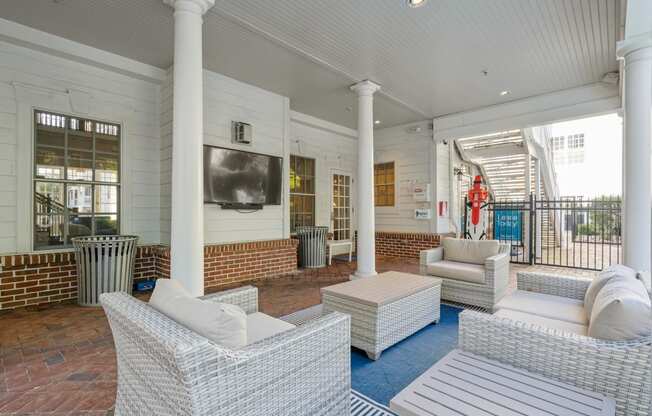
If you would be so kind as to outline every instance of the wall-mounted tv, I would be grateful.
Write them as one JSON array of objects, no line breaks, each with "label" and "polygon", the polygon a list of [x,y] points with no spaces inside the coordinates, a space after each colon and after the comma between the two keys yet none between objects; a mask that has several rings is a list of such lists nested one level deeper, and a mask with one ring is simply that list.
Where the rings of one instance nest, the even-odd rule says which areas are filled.
[{"label": "wall-mounted tv", "polygon": [[282,158],[278,157],[231,149],[204,145],[204,202],[220,204],[224,207],[232,207],[270,205],[280,205],[282,200],[283,162]]}]

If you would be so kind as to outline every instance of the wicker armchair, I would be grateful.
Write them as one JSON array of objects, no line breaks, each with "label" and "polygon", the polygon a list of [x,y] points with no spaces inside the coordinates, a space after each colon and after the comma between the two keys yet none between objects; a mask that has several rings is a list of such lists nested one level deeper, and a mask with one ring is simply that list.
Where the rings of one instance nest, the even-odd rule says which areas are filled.
[{"label": "wicker armchair", "polygon": [[[487,258],[484,263],[484,283],[475,283],[446,277],[438,274],[434,276],[442,279],[442,299],[467,305],[478,306],[491,312],[496,304],[506,295],[509,285],[510,246],[506,244],[499,244],[499,254]],[[420,251],[420,273],[424,275],[432,274],[428,271],[428,265],[442,261],[444,257],[444,247]]]},{"label": "wicker armchair", "polygon": [[[652,335],[642,339],[618,342],[601,340],[557,330],[472,311],[465,311],[460,314],[459,347],[464,350],[586,389],[604,394],[615,399],[617,404],[617,415],[640,416],[649,416],[652,409]],[[518,289],[560,296],[582,299],[590,282],[586,279],[535,273],[518,273]]]},{"label": "wicker armchair", "polygon": [[[236,350],[231,350],[217,345],[165,316],[146,304],[124,293],[111,293],[100,296],[112,330],[117,353],[118,377],[115,415],[230,415],[247,416],[270,415],[350,415],[350,320],[347,315],[332,313],[282,333]],[[251,286],[206,296],[203,299],[240,305],[248,314],[258,311],[257,290]]]}]

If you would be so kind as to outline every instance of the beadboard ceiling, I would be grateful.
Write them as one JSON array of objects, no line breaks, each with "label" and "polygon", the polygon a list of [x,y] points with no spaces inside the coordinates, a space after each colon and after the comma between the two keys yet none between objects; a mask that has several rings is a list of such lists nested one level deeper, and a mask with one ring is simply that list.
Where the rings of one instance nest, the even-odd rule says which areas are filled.
[{"label": "beadboard ceiling", "polygon": [[[205,17],[204,38],[204,64],[206,68],[290,97],[292,109],[350,127],[355,127],[355,97],[347,88],[355,80],[372,79],[384,87],[375,104],[375,118],[382,120],[383,127],[454,113],[596,82],[606,73],[618,69],[615,52],[620,22],[620,0],[430,0],[422,7],[414,9],[407,7],[404,0],[333,0],[311,1],[281,0],[218,0]],[[160,0],[1,0],[0,17],[162,68],[167,68],[172,63],[173,27],[172,10]],[[500,91],[511,92],[501,97]]]}]

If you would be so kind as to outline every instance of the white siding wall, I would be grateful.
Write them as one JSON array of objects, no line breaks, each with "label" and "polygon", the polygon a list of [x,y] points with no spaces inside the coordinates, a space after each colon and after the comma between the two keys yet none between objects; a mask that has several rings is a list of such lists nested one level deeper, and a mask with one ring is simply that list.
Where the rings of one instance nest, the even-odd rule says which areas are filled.
[{"label": "white siding wall", "polygon": [[[376,231],[409,232],[435,232],[436,215],[434,198],[431,197],[431,202],[415,202],[413,195],[414,186],[431,183],[431,191],[435,187],[433,166],[435,155],[432,140],[432,131],[428,127],[428,123],[424,122],[376,130],[374,134],[374,159],[375,163],[395,162],[396,198],[394,207],[376,207],[375,211],[376,223]],[[414,220],[414,208],[430,208],[432,212],[432,220]],[[410,133],[407,128],[420,125],[421,131],[417,133]]]},{"label": "white siding wall", "polygon": [[[356,131],[292,111],[290,130],[290,154],[315,159],[316,163],[316,225],[331,227],[332,189],[332,175],[336,173],[352,176],[352,208],[356,207],[356,199],[357,147]],[[352,210],[352,230],[356,230],[356,220],[355,209]]]},{"label": "white siding wall", "polygon": [[451,223],[451,218],[455,218],[456,198],[451,199],[450,174],[450,147],[454,145],[450,140],[447,145],[440,142],[435,145],[436,175],[436,197],[437,201],[444,201],[448,203],[448,215],[443,217],[437,216],[436,220],[438,233],[447,233],[455,230],[455,228]]},{"label": "white siding wall", "polygon": [[[284,190],[289,182],[287,171],[287,160],[289,156],[289,102],[287,98],[209,71],[204,71],[204,143],[211,145],[283,157],[285,162],[284,175]],[[223,210],[218,205],[204,204],[205,244],[216,244],[243,241],[267,240],[284,238],[289,235],[289,224],[285,213],[287,205],[285,194],[283,204],[278,206],[265,206],[263,210],[252,213],[242,213],[232,210]],[[168,79],[162,86],[161,126],[162,136],[161,159],[161,228],[164,243],[169,243],[170,218],[172,113],[172,83],[169,78],[172,72],[170,68]],[[253,126],[253,145],[239,145],[231,143],[231,121],[241,121],[249,123]]]},{"label": "white siding wall", "polygon": [[159,151],[160,147],[159,120],[159,85],[0,41],[0,253],[31,251],[32,147],[33,121],[32,112],[34,108],[122,123],[122,201],[121,224],[123,233],[134,233],[141,237],[141,243],[156,243],[160,242],[159,207]]}]

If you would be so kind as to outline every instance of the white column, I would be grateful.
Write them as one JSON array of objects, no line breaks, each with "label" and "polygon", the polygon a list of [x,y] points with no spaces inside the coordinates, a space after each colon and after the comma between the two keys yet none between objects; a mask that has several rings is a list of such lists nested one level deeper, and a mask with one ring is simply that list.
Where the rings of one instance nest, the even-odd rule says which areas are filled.
[{"label": "white column", "polygon": [[173,91],[172,189],[171,202],[171,278],[179,281],[193,296],[201,296],[204,292],[204,274],[203,270],[204,254],[203,219],[203,77],[202,54],[202,32],[203,14],[214,4],[214,0],[163,0],[174,9],[175,34],[174,42]]},{"label": "white column", "polygon": [[[530,199],[532,191],[531,182],[532,184],[532,174],[531,163],[532,159],[531,154],[527,153],[524,157],[524,200],[529,204]],[[530,242],[530,229],[531,229],[529,212],[523,216],[524,231],[523,234],[524,244],[527,248],[527,252],[528,258],[532,252],[532,248]],[[530,207],[531,211],[535,207]]]},{"label": "white column", "polygon": [[633,268],[646,273],[648,287],[652,260],[652,138],[652,31],[638,36],[634,36],[619,43],[618,56],[624,60],[624,86],[623,91],[624,123],[623,156],[623,208],[622,212],[623,254],[624,263]]},{"label": "white column", "polygon": [[[534,191],[535,195],[537,201],[542,198],[542,180],[541,163],[538,157],[535,161],[535,187]],[[541,259],[542,243],[542,226],[541,222],[542,218],[540,210],[536,210],[536,257]]]},{"label": "white column", "polygon": [[373,113],[373,93],[380,89],[379,85],[368,80],[364,80],[350,87],[358,96],[358,159],[357,190],[357,211],[358,215],[357,222],[358,226],[357,243],[357,269],[352,279],[372,276],[376,275],[375,262],[375,231],[374,166],[373,129],[374,124]]}]

